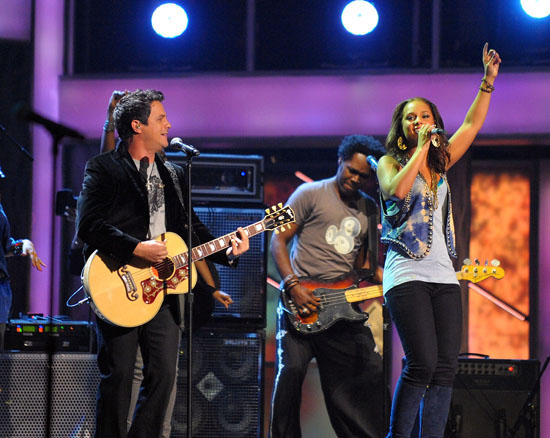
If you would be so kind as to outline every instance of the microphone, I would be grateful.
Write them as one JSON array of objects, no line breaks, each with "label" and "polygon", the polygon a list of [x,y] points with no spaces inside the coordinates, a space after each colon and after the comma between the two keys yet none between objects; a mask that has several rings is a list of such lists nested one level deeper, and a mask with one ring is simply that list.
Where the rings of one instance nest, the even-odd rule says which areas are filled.
[{"label": "microphone", "polygon": [[183,143],[182,139],[177,137],[176,137],[171,140],[170,145],[171,146],[181,151],[186,153],[189,156],[198,156],[200,155],[200,151],[195,148],[194,146]]},{"label": "microphone", "polygon": [[377,171],[378,163],[374,156],[370,155],[366,157],[366,160],[369,165],[374,172],[376,172]]},{"label": "microphone", "polygon": [[438,135],[442,134],[445,135],[448,133],[443,129],[439,128],[435,128],[430,131],[431,135]]},{"label": "microphone", "polygon": [[39,124],[45,127],[53,137],[60,138],[65,136],[82,140],[86,139],[83,134],[71,128],[55,122],[46,118],[35,112],[27,105],[23,103],[20,103],[15,106],[15,113],[19,119]]},{"label": "microphone", "polygon": [[0,168],[0,179],[4,179],[5,177],[5,175],[2,170],[1,165]]}]

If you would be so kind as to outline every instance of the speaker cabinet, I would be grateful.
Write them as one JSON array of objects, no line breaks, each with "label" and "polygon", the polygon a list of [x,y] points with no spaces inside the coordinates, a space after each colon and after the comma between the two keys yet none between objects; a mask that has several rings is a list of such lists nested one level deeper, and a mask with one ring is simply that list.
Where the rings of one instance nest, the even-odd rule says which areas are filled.
[{"label": "speaker cabinet", "polygon": [[96,356],[91,354],[55,354],[50,358],[47,354],[35,353],[10,353],[0,355],[0,436],[4,438],[37,438],[86,437],[93,436],[95,429],[95,407],[96,393],[99,380],[99,372],[96,365]]},{"label": "speaker cabinet", "polygon": [[535,360],[465,359],[459,359],[459,366],[455,379],[450,411],[445,438],[507,438],[519,419],[518,427],[514,438],[531,438],[540,436],[539,426],[540,422],[539,399],[538,394],[533,400],[533,408],[520,417],[521,412],[530,391],[534,389],[538,376],[540,364]]},{"label": "speaker cabinet", "polygon": [[[239,324],[247,324],[258,328],[265,327],[266,299],[266,232],[250,238],[250,250],[242,256],[236,269],[223,266],[216,265],[220,278],[221,290],[230,294],[234,302],[228,309],[216,302],[213,314],[213,318],[210,324],[216,325]],[[200,206],[195,207],[195,211],[201,220],[209,229],[214,236],[220,236],[228,234],[234,231],[240,226],[253,224],[263,219],[264,215],[264,208],[210,207]]]},{"label": "speaker cabinet", "polygon": [[[195,333],[193,343],[192,398],[193,438],[261,438],[263,426],[263,384],[264,338],[263,331],[243,333],[208,330],[202,329]],[[176,404],[172,419],[172,438],[183,438],[187,436],[187,369],[186,340],[184,339],[181,346]]]}]

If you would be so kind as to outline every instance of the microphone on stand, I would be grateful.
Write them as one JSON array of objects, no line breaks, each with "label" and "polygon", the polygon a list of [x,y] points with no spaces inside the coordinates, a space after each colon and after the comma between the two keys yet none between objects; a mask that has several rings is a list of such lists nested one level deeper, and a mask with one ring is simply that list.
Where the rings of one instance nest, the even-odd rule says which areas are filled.
[{"label": "microphone on stand", "polygon": [[194,146],[183,143],[182,139],[177,137],[176,137],[171,140],[170,145],[171,146],[185,153],[189,156],[198,156],[200,155],[200,151],[195,148]]},{"label": "microphone on stand", "polygon": [[369,165],[374,172],[376,172],[377,171],[378,163],[375,157],[371,155],[370,155],[366,157],[366,160]]}]

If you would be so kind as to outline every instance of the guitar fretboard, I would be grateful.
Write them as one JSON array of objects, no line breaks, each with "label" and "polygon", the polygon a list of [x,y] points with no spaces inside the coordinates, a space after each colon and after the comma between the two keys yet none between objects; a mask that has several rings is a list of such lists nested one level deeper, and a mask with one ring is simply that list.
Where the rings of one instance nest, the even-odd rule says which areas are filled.
[{"label": "guitar fretboard", "polygon": [[382,295],[383,290],[381,285],[373,285],[375,286],[363,287],[365,288],[352,289],[345,292],[346,300],[349,302],[357,302],[369,299],[378,297]]},{"label": "guitar fretboard", "polygon": [[[238,237],[236,231],[217,238],[208,242],[195,247],[191,249],[192,258],[192,262],[195,262],[227,248],[231,245],[231,238]],[[248,237],[254,236],[263,232],[267,229],[265,225],[266,218],[243,228]],[[175,265],[175,267],[179,269],[188,265],[188,253],[186,252],[177,255],[172,258]]]}]

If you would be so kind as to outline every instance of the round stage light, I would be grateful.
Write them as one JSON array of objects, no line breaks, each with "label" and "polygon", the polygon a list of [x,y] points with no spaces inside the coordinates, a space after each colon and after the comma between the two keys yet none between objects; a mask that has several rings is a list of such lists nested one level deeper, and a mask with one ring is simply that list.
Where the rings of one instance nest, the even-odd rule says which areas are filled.
[{"label": "round stage light", "polygon": [[521,0],[520,2],[522,7],[526,13],[530,16],[534,18],[544,18],[550,16],[550,0]]},{"label": "round stage light", "polygon": [[184,9],[180,6],[174,3],[166,3],[158,7],[157,7],[152,16],[151,20],[153,28],[157,34],[165,38],[174,38],[179,36],[187,29],[188,23],[188,16]]},{"label": "round stage light", "polygon": [[371,32],[377,26],[379,19],[378,13],[375,7],[369,2],[362,0],[355,0],[346,5],[342,12],[341,18],[344,28],[349,32],[355,35],[365,35]]}]

